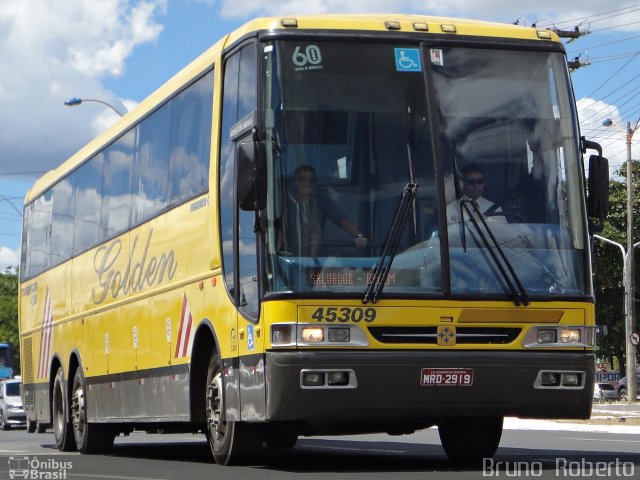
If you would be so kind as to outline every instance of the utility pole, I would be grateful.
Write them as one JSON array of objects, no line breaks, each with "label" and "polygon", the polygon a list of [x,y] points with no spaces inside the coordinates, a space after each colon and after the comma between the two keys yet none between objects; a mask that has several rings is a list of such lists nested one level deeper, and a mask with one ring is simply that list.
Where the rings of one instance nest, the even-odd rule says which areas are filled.
[{"label": "utility pole", "polygon": [[631,127],[631,122],[627,122],[626,135],[627,157],[627,257],[628,271],[627,279],[628,283],[627,290],[627,313],[625,331],[626,372],[627,382],[627,392],[629,403],[636,403],[637,393],[636,368],[636,347],[630,338],[635,331],[635,303],[633,229],[633,181],[631,144],[633,135],[640,124],[640,118],[634,128]]},{"label": "utility pole", "polygon": [[[627,122],[625,134],[626,138],[627,156],[626,166],[627,178],[627,251],[625,259],[625,269],[626,273],[624,281],[625,293],[625,350],[626,364],[627,394],[629,403],[637,403],[637,376],[636,347],[631,337],[637,335],[635,317],[634,247],[633,238],[633,182],[632,139],[634,134],[640,126],[640,117],[632,129],[631,122]],[[603,121],[603,126],[608,127],[614,125],[620,130],[612,119],[608,118]]]}]

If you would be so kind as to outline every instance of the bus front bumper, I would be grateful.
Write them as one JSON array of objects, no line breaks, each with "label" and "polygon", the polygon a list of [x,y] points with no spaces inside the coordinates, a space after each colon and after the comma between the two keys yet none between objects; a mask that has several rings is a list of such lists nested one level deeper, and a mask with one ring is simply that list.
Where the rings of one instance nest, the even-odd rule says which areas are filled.
[{"label": "bus front bumper", "polygon": [[[384,419],[383,423],[423,421],[432,424],[445,417],[513,416],[527,418],[560,418],[585,419],[590,417],[595,374],[594,354],[583,351],[562,352],[434,351],[320,351],[300,350],[284,352],[270,351],[266,355],[267,393],[267,419],[274,421],[299,421],[312,425],[378,422]],[[543,386],[539,382],[544,372],[560,379],[560,385],[549,385],[549,375]],[[579,377],[579,385],[563,385],[565,372],[571,378]]]}]

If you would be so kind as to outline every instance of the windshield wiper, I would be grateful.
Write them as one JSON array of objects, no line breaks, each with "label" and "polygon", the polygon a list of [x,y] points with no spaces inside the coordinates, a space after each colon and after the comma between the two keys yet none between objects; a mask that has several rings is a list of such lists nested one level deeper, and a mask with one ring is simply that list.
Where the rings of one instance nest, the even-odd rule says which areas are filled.
[{"label": "windshield wiper", "polygon": [[[508,259],[498,242],[486,221],[476,201],[464,197],[461,201],[461,208],[465,210],[467,214],[478,233],[484,245],[502,276],[513,298],[515,306],[530,304],[529,297],[524,287],[518,277],[511,263]],[[481,222],[489,237],[489,240],[480,226],[477,219]],[[473,207],[473,212],[469,206]]]},{"label": "windshield wiper", "polygon": [[376,303],[379,299],[387,279],[394,258],[398,249],[400,236],[405,226],[409,210],[416,196],[418,185],[417,183],[409,182],[403,189],[400,200],[394,215],[391,226],[386,237],[382,253],[373,269],[371,277],[366,286],[362,302],[365,304],[369,302]]}]

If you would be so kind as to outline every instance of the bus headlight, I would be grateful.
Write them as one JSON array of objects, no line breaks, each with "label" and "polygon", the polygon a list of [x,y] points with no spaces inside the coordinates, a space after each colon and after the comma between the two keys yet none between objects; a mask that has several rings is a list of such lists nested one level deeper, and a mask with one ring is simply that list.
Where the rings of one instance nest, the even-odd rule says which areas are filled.
[{"label": "bus headlight", "polygon": [[348,343],[350,340],[350,328],[334,327],[329,327],[328,332],[328,341],[336,343]]},{"label": "bus headlight", "polygon": [[301,331],[301,338],[304,343],[319,343],[324,341],[324,329],[321,327],[304,327]]},{"label": "bus headlight", "polygon": [[555,329],[539,329],[538,332],[537,341],[539,344],[543,344],[556,343],[557,339],[557,333]]},{"label": "bus headlight", "polygon": [[295,345],[295,339],[294,337],[296,329],[296,324],[277,324],[271,326],[271,342],[272,346],[288,346]]},{"label": "bus headlight", "polygon": [[271,348],[320,347],[327,346],[338,347],[363,347],[369,344],[367,337],[363,329],[357,325],[331,325],[312,323],[278,323],[271,325],[270,330]]},{"label": "bus headlight", "polygon": [[595,328],[591,326],[533,326],[528,331],[523,341],[523,346],[527,348],[535,348],[580,347],[593,348],[595,345]]},{"label": "bus headlight", "polygon": [[560,339],[562,343],[567,344],[575,344],[581,342],[581,333],[579,329],[571,328],[563,328],[560,332]]}]

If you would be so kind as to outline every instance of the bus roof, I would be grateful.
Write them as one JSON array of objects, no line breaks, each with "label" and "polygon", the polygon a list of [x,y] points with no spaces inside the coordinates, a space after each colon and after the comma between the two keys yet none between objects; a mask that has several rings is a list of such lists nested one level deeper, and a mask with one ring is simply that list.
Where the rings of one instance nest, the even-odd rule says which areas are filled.
[{"label": "bus roof", "polygon": [[[266,30],[272,31],[285,29],[310,30],[328,30],[393,31],[407,33],[453,34],[462,35],[537,40],[560,41],[556,34],[547,30],[538,30],[534,28],[500,23],[457,18],[418,15],[398,14],[342,14],[340,15],[308,15],[298,16],[257,18],[248,22],[230,34],[227,44],[231,44],[243,36],[255,31]],[[538,36],[537,31],[545,31],[544,38]],[[450,27],[455,27],[453,32]]]},{"label": "bus roof", "polygon": [[317,30],[350,31],[391,31],[399,33],[452,35],[523,40],[560,42],[559,37],[552,31],[492,22],[455,18],[400,14],[344,14],[339,15],[313,15],[257,18],[246,23],[219,41],[174,76],[107,130],[95,138],[55,169],[48,172],[38,179],[27,193],[24,203],[28,203],[112,141],[155,108],[166,98],[170,96],[200,73],[211,67],[224,48],[229,47],[242,38],[255,32],[262,31],[294,30],[303,31]]}]

